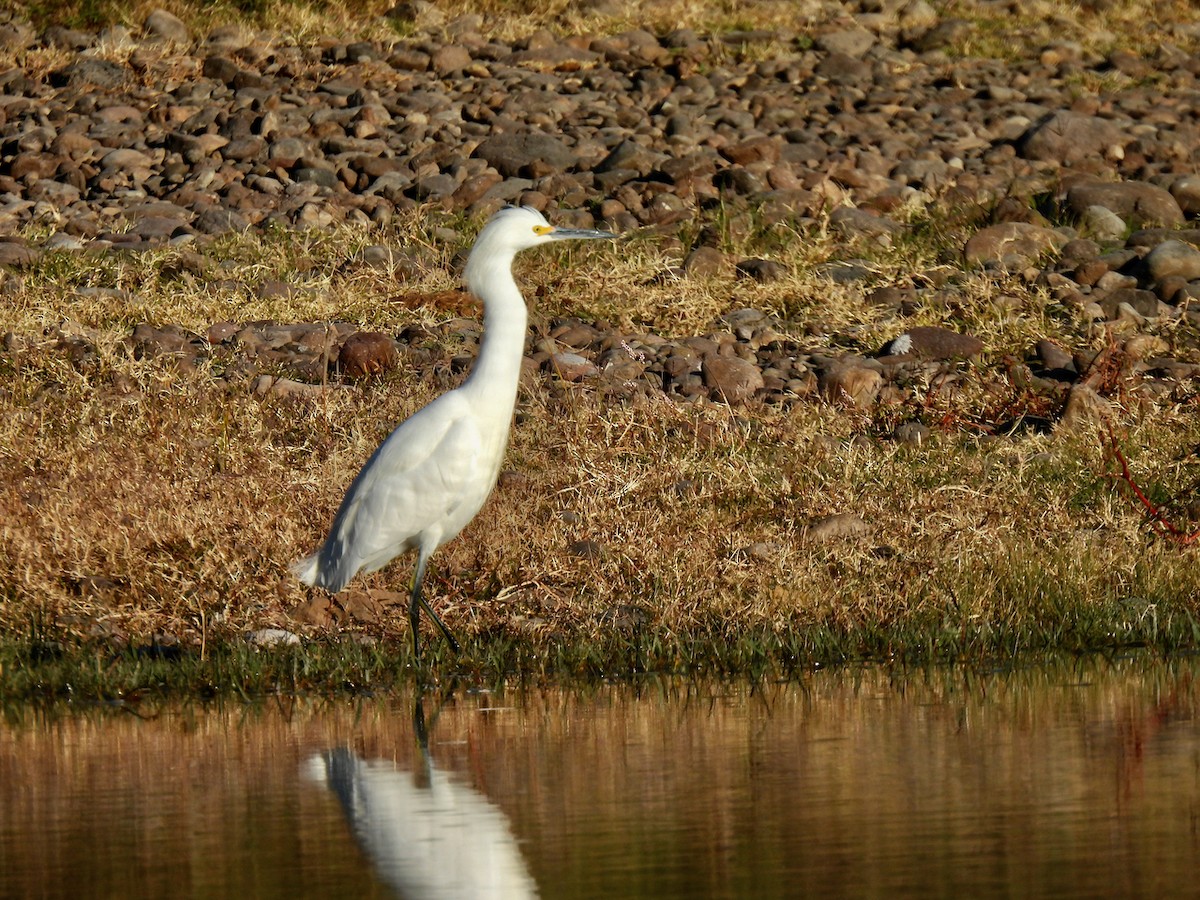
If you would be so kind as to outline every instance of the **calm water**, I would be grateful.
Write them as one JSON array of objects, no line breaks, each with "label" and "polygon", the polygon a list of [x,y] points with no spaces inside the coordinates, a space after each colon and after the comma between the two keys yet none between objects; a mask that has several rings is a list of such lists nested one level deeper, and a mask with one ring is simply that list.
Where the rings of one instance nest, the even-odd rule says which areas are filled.
[{"label": "calm water", "polygon": [[814,674],[801,683],[737,686],[667,681],[597,688],[584,694],[542,689],[423,697],[397,696],[351,702],[282,701],[243,706],[84,711],[50,716],[28,709],[10,710],[0,733],[0,897],[459,897],[628,898],[1197,896],[1200,891],[1200,663],[1125,660],[983,675],[958,670],[907,675],[871,670]]}]

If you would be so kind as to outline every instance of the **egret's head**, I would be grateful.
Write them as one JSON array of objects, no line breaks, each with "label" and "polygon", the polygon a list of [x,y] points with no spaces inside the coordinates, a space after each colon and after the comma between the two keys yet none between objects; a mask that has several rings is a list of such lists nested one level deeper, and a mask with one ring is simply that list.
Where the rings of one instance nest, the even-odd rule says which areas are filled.
[{"label": "egret's head", "polygon": [[617,236],[609,232],[589,229],[568,228],[551,225],[541,213],[530,207],[506,207],[493,215],[480,234],[476,244],[476,250],[484,248],[493,253],[508,251],[513,253],[551,241],[579,239],[611,239]]}]

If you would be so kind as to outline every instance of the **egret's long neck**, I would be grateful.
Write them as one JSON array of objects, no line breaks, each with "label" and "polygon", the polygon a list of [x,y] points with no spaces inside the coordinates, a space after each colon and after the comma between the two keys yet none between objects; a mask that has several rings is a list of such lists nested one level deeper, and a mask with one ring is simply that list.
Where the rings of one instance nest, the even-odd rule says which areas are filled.
[{"label": "egret's long neck", "polygon": [[490,403],[512,405],[515,399],[524,350],[527,322],[526,306],[511,272],[514,252],[481,253],[479,246],[468,261],[465,273],[468,289],[484,302],[484,329],[478,358],[463,388]]}]

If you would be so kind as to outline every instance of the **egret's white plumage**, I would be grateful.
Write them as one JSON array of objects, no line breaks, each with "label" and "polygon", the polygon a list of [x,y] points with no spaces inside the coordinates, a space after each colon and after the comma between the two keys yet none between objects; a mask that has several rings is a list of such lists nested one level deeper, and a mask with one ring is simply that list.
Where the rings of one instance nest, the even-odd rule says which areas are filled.
[{"label": "egret's white plumage", "polygon": [[419,609],[423,607],[457,651],[457,642],[421,595],[421,585],[429,558],[436,549],[456,536],[478,512],[496,483],[507,442],[519,379],[527,322],[526,306],[510,270],[515,256],[521,250],[558,240],[612,238],[610,232],[552,227],[536,209],[504,208],[489,220],[471,250],[464,274],[468,289],[485,303],[484,332],[478,357],[468,379],[459,387],[441,396],[408,418],[382,443],[349,487],[322,548],[294,565],[293,570],[303,582],[338,592],[359,572],[374,572],[403,552],[416,549],[418,556],[411,587],[410,610],[415,655],[419,656]]}]

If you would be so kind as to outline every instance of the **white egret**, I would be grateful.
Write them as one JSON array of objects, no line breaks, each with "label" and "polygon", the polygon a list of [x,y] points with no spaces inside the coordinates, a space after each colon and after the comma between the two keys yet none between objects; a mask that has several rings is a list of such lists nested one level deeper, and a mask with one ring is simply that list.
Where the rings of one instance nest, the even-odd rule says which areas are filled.
[{"label": "white egret", "polygon": [[349,487],[322,548],[293,565],[293,570],[303,582],[337,593],[359,572],[377,571],[403,552],[416,549],[417,559],[412,579],[409,610],[415,659],[419,660],[419,611],[423,607],[457,653],[459,644],[422,595],[422,582],[431,554],[458,534],[473,519],[495,486],[507,443],[523,355],[527,323],[526,305],[511,272],[515,254],[522,250],[558,240],[614,238],[606,231],[554,227],[536,209],[509,207],[494,214],[476,239],[465,268],[466,287],[484,303],[484,331],[478,357],[467,380],[459,387],[435,399],[399,425],[377,449]]}]

